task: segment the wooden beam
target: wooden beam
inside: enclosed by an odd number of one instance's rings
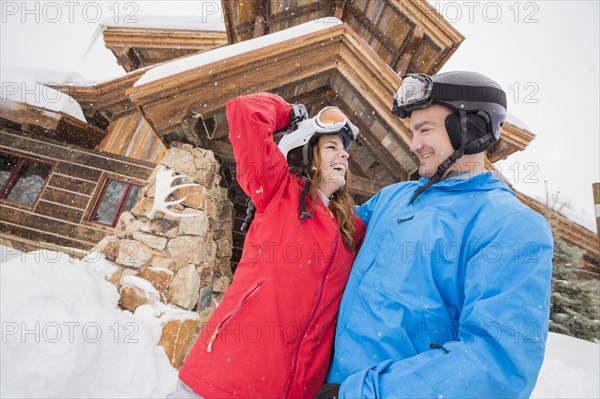
[[[229,43],[232,44],[237,42],[237,33],[235,21],[235,10],[234,8],[237,4],[237,2],[233,0],[221,0],[222,10],[225,22],[227,37]]]
[[[265,18],[261,16],[256,16],[254,27],[254,32],[253,37],[259,37],[264,35],[265,33]]]
[[[256,15],[254,23],[254,30],[253,37],[258,37],[263,36],[266,32],[266,22],[269,17],[269,4],[268,0],[258,0],[256,6]]]
[[[208,141],[204,148],[213,151],[223,162],[232,163],[236,163],[233,155],[233,150],[232,146],[229,142],[213,141]]]
[[[392,67],[395,69],[399,76],[404,76],[407,72],[408,67],[413,56],[416,51],[420,45],[424,37],[423,31],[417,26],[411,33],[411,34],[405,41],[400,49],[399,48],[397,59],[392,63]]]
[[[13,235],[0,232],[0,240],[4,240],[11,244],[14,243],[24,244],[35,249],[46,249],[58,252],[62,252],[78,259],[84,258],[93,247],[92,244],[71,240],[67,238],[50,236],[51,235],[41,236],[35,240],[28,239],[17,235]],[[49,241],[57,241],[61,243],[61,245],[53,244],[42,241],[44,239],[50,237]]]
[[[341,20],[343,16],[344,9],[346,5],[347,0],[336,0],[335,10],[334,13],[334,17],[339,19]]]
[[[386,34],[378,28],[379,27],[375,24],[361,12],[358,8],[351,4],[350,4],[345,8],[348,12],[348,13],[358,20],[360,24],[376,38],[381,45],[385,48],[392,54],[398,54],[398,48],[388,39]]]
[[[304,16],[321,10],[323,6],[317,2],[304,5],[292,7],[291,5],[286,11],[269,15],[268,20],[266,20],[266,26],[271,29],[276,24],[289,20],[292,16],[296,19],[300,19]],[[254,25],[254,21],[246,21],[244,22],[240,22],[236,28],[238,36],[249,33],[253,30]]]
[[[0,117],[13,122],[21,126],[21,130],[27,131],[37,135],[88,148],[94,148],[106,135],[106,131],[82,121],[70,115],[45,109],[28,104],[15,102],[10,100],[3,100],[0,103]]]
[[[356,194],[367,197],[371,197],[381,190],[381,189],[387,185],[381,183],[374,180],[352,175],[349,184],[348,188],[351,193]]]
[[[143,62],[135,48],[131,47],[129,47],[126,53],[127,57],[129,61],[128,63],[130,66],[129,72],[131,70],[135,70],[139,68]]]

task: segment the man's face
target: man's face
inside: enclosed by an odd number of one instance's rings
[[[440,105],[435,104],[423,109],[416,110],[411,113],[409,128],[413,135],[410,150],[418,156],[420,164],[419,173],[422,177],[430,178],[434,175],[439,165],[449,157],[454,151],[453,147],[445,127],[445,119],[451,112],[449,109]]]

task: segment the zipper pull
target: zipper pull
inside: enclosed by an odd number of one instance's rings
[[[220,330],[221,329],[217,328],[211,337],[211,338],[208,345],[206,350],[207,352],[211,352],[212,349],[212,345],[220,331]]]

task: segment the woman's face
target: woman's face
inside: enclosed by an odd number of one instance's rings
[[[348,158],[349,154],[344,150],[342,139],[337,135],[323,135],[318,138],[318,148],[320,161],[319,166],[322,178],[318,188],[328,197],[345,185],[345,175],[348,168]]]

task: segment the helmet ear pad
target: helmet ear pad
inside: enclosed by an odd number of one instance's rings
[[[300,169],[300,170],[304,168],[303,151],[303,146],[300,146],[289,151],[287,155],[287,162],[291,170],[292,169]]]
[[[484,116],[472,113],[467,113],[467,143],[468,148],[465,148],[464,154],[474,154],[483,152],[489,148],[493,141],[489,140],[476,144],[477,139],[482,138],[489,130],[487,121]],[[460,117],[458,112],[454,112],[446,117],[445,122],[445,126],[449,136],[452,146],[456,150],[461,146],[461,136]]]

